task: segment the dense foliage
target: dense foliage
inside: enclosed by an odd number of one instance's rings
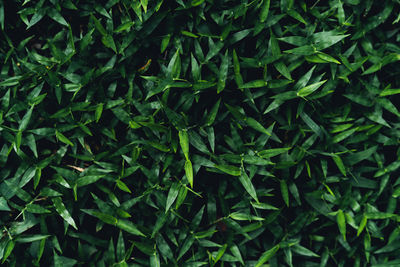
[[[6,266],[326,266],[400,266],[400,216],[397,204],[400,193],[399,167],[400,113],[397,107],[400,91],[400,0],[345,0],[313,1],[295,0],[192,0],[105,0],[15,0],[0,2],[0,168],[0,262]]]

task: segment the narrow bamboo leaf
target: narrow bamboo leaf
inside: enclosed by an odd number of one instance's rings
[[[177,258],[178,260],[190,249],[193,244],[195,240],[193,236],[190,236],[186,238],[184,242],[180,247],[179,253]]]
[[[289,9],[287,12],[287,14],[300,22],[306,25],[307,25],[307,23],[304,19],[297,11],[293,9]]]
[[[304,112],[302,112],[301,111],[300,116],[305,123],[306,123],[308,127],[320,137],[322,137],[322,131],[320,127]]]
[[[344,240],[346,240],[346,221],[345,216],[342,210],[340,208],[337,213],[336,218],[339,230]]]
[[[277,61],[279,62],[275,62],[274,65],[278,72],[282,74],[283,76],[289,80],[293,80],[292,79],[290,72],[288,68],[282,61]]]
[[[31,117],[34,106],[31,106],[29,110],[26,113],[22,119],[19,126],[18,130],[20,131],[24,131],[27,127]]]
[[[270,0],[263,0],[263,1],[260,14],[260,22],[263,23],[265,22],[268,16],[269,11],[270,7]]]
[[[35,234],[37,235],[28,235],[16,238],[16,242],[21,243],[31,243],[33,242],[42,240],[47,238],[51,236],[52,235]]]
[[[309,81],[316,67],[316,65],[314,65],[308,72],[301,77],[295,85],[294,84],[293,90],[297,91],[301,89],[302,88],[304,88]]]
[[[27,205],[26,210],[29,212],[38,214],[42,214],[51,213],[51,211],[39,205],[35,204],[32,203],[32,204]]]
[[[263,266],[263,264],[269,261],[276,253],[279,249],[280,247],[279,243],[278,245],[276,245],[270,249],[264,252],[258,260],[255,266],[255,267],[259,267]]]
[[[220,93],[225,87],[228,71],[229,61],[228,50],[226,50],[226,51],[222,59],[222,60],[219,71],[217,86],[217,93]]]
[[[238,167],[230,165],[215,165],[214,167],[220,170],[221,171],[233,176],[239,176],[241,175],[241,171]]]
[[[232,244],[229,248],[230,248],[230,250],[236,259],[243,265],[245,265],[240,251],[236,244]]]
[[[207,126],[211,126],[214,122],[217,116],[218,111],[221,100],[221,97],[214,105],[210,111],[206,119],[206,124]]]
[[[345,176],[346,176],[346,169],[340,156],[336,154],[332,154],[331,156],[337,166],[342,174]]]
[[[240,72],[240,66],[239,59],[236,53],[236,50],[233,50],[233,64],[234,69],[235,81],[238,87],[240,88],[243,83],[243,79]]]
[[[119,33],[123,32],[124,31],[128,30],[136,23],[133,21],[128,21],[124,23],[123,23],[117,27],[114,31],[114,32]]]
[[[367,219],[368,220],[366,216],[364,215],[361,221],[357,231],[357,236],[359,236],[361,234],[365,227],[367,223]]]
[[[156,249],[155,251],[150,257],[150,267],[160,267],[161,265],[159,255]]]
[[[251,202],[251,203],[254,208],[266,210],[278,210],[280,209],[276,207],[266,203],[257,203]]]
[[[189,160],[189,136],[187,132],[188,131],[183,130],[181,131],[179,131],[178,136],[179,134],[179,139],[181,148],[184,155],[187,161]]]
[[[288,187],[286,181],[282,179],[281,181],[280,179],[280,186],[282,197],[287,207],[289,207],[289,200]]]
[[[18,85],[19,81],[22,77],[23,76],[12,76],[14,77],[10,77],[0,82],[0,87],[8,87],[16,85]],[[7,92],[6,95],[8,94]]]
[[[337,64],[341,64],[340,62],[333,57],[325,53],[321,52],[317,53],[317,56],[323,60],[327,62],[329,62]]]
[[[69,27],[69,25],[65,19],[62,16],[56,9],[51,9],[47,11],[47,15],[52,19],[58,23],[64,26]]]
[[[267,82],[263,80],[255,80],[244,84],[240,86],[239,85],[239,89],[254,88],[258,88],[267,86]]]
[[[193,169],[191,161],[188,158],[185,162],[184,168],[185,170],[186,177],[192,189],[193,187]]]
[[[191,5],[194,7],[201,5],[205,0],[192,0]]]
[[[56,136],[58,140],[68,145],[73,146],[75,145],[66,137],[60,132],[57,129],[56,131]]]
[[[354,134],[357,130],[357,128],[353,128],[353,129],[348,130],[340,133],[334,136],[332,140],[333,143],[338,143]]]
[[[242,185],[251,197],[258,202],[259,202],[257,196],[256,191],[250,179],[244,169],[242,169],[241,174],[239,177],[239,181],[240,181]]]
[[[310,257],[320,257],[319,255],[307,248],[298,244],[295,245],[291,247],[291,249],[293,252],[299,255]]]
[[[201,79],[201,71],[199,65],[196,60],[192,53],[191,54],[191,66],[192,74],[194,81],[197,81]]]
[[[95,112],[95,117],[96,123],[100,120],[103,110],[103,103],[101,103],[97,105]]]
[[[116,224],[117,227],[131,234],[144,237],[146,236],[139,230],[138,229],[133,223],[127,220],[121,219],[119,219]]]
[[[224,254],[226,250],[228,245],[226,244],[225,244],[220,248],[219,249],[215,258],[213,261],[213,264],[216,264],[221,258]]]
[[[268,158],[276,156],[286,152],[290,150],[291,148],[289,147],[287,148],[276,148],[264,150],[258,152],[258,155],[263,158]]]
[[[123,191],[127,192],[128,193],[132,193],[128,186],[122,181],[119,179],[117,179],[116,182],[117,187]]]
[[[100,212],[95,210],[87,209],[81,209],[81,211],[83,211],[85,213],[95,217],[101,220],[101,221],[111,225],[116,225],[118,220],[114,216]]]
[[[1,197],[0,198],[0,211],[11,211],[7,203],[7,201],[3,196]]]
[[[271,136],[271,133],[266,130],[260,123],[253,118],[251,117],[247,117],[246,120],[247,125],[256,130],[260,132],[269,135],[267,136]]]
[[[164,36],[161,42],[161,44],[160,48],[161,48],[160,52],[163,53],[164,53],[164,52],[166,49],[169,43],[171,38],[171,34],[166,34],[168,35]]]
[[[176,182],[172,184],[169,190],[169,191],[166,202],[165,212],[169,212],[168,211],[177,197],[179,192],[180,187],[178,183],[176,183]]]
[[[318,82],[307,86],[301,89],[297,92],[297,96],[303,97],[307,96],[315,91],[323,84],[328,80],[323,80],[325,81]]]
[[[15,242],[13,240],[9,240],[5,248],[4,253],[2,259],[2,263],[3,265],[6,260],[11,254],[15,246]]]
[[[378,95],[381,96],[387,96],[391,95],[400,94],[400,89],[385,89]]]
[[[73,218],[71,216],[67,209],[65,207],[63,202],[62,202],[60,197],[57,197],[52,199],[54,206],[56,210],[63,219],[70,225],[77,230],[79,230],[78,229]]]
[[[118,239],[117,242],[116,251],[117,257],[116,257],[118,261],[123,261],[125,256],[125,244],[122,232],[123,231],[119,231]]]

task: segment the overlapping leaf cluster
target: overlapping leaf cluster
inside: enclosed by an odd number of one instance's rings
[[[97,1],[18,0],[0,2],[0,98],[0,260],[8,266],[373,266],[396,266],[400,264],[400,232],[397,199],[400,195],[399,127],[400,57],[400,4],[398,0],[335,0],[323,1],[265,0],[245,1],[211,0],[175,1],[119,0]]]

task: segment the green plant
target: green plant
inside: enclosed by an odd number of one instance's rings
[[[399,66],[400,54],[399,1],[345,0],[316,1],[270,0],[238,1],[219,0],[167,1],[128,0],[88,1],[25,0],[0,2],[0,59],[2,63],[0,74],[0,222],[2,233],[0,241],[0,260],[9,266],[345,266],[399,266],[400,232],[397,199],[400,195],[399,162]]]

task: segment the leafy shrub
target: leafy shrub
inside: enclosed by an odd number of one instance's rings
[[[2,235],[0,241],[0,260],[9,266],[346,266],[399,266],[400,232],[397,199],[400,195],[399,162],[399,104],[400,16],[399,1],[345,0],[315,1],[271,0],[239,1],[217,0],[170,1],[126,0],[93,1],[20,0],[0,2],[1,53],[0,94],[0,220]]]

